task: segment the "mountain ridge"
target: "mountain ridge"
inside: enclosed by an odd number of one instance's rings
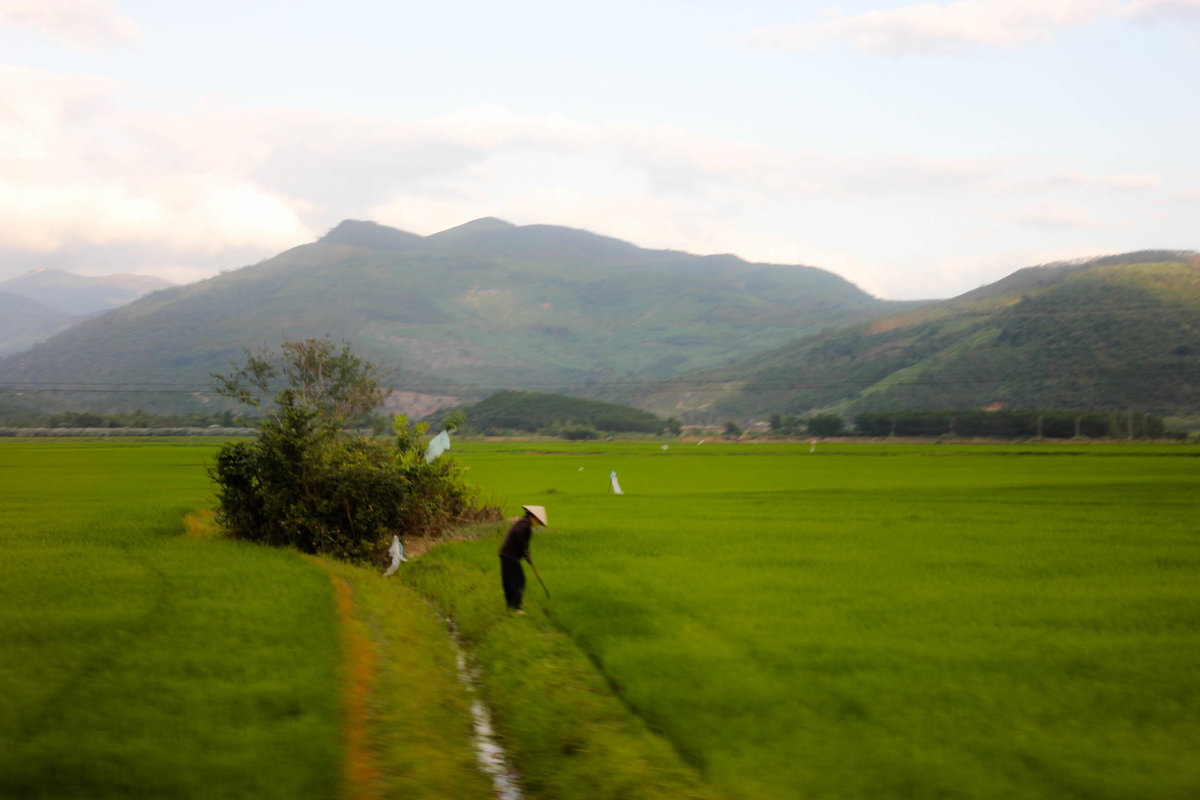
[[[468,403],[500,390],[546,391],[626,404],[688,421],[922,407],[1131,407],[1172,413],[1199,406],[1200,258],[1187,251],[1149,251],[1019,269],[999,281],[955,297],[931,302],[880,301],[831,272],[801,265],[754,264],[734,256],[647,249],[588,231],[545,225],[517,226],[495,218],[483,218],[425,237],[370,222],[345,220],[322,237],[250,266],[188,285],[164,289],[86,321],[27,351],[0,360],[0,388],[21,387],[93,410],[128,410],[124,405],[186,411],[221,402],[211,394],[210,373],[225,372],[250,348],[277,346],[283,340],[325,335],[345,341],[392,372],[397,388],[392,410],[430,409]]]
[[[661,413],[703,412],[709,417],[759,415],[774,412],[801,415],[829,412],[851,415],[863,411],[956,408],[1070,408],[1084,410],[1138,410],[1187,415],[1200,406],[1200,258],[1187,251],[1149,251],[1124,257],[1104,257],[1083,264],[1051,265],[1020,270],[989,286],[897,314],[820,333],[720,368],[685,374],[641,394],[639,406]]]
[[[778,345],[802,333],[908,306],[874,298],[833,273],[801,265],[760,265],[727,256],[704,256],[648,249],[585,231],[554,226],[517,226],[486,217],[426,238],[361,221],[344,221],[319,240],[286,250],[273,258],[196,283],[162,290],[84,323],[26,351],[0,361],[0,381],[35,386],[88,383],[125,386],[158,383],[195,391],[195,402],[214,402],[202,389],[210,373],[224,371],[247,348],[276,345],[284,339],[326,335],[349,342],[409,383],[398,388],[470,399],[494,388],[574,389],[585,394],[600,383],[671,374],[679,369],[716,363]],[[79,403],[121,399],[78,396]]]
[[[38,268],[0,283],[0,290],[25,296],[67,316],[79,316],[109,310],[149,293],[171,287],[171,283],[155,276],[126,273],[97,276],[86,276],[51,268]]]

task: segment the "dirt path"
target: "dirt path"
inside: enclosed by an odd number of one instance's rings
[[[313,557],[309,558],[331,576],[343,656],[340,693],[343,718],[344,761],[341,800],[382,800],[386,798],[496,798],[520,800],[521,794],[511,792],[515,779],[502,786],[483,753],[502,754],[494,741],[481,748],[479,719],[488,714],[463,669],[468,660],[446,625],[417,594],[402,584],[364,569]]]
[[[379,773],[371,753],[368,720],[368,705],[375,674],[376,653],[356,614],[352,588],[347,582],[330,573],[335,595],[343,657],[342,697],[345,765],[344,796],[347,800],[377,800],[380,796],[376,789],[379,783]]]

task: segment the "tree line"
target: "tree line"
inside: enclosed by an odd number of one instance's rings
[[[1097,439],[1158,439],[1169,435],[1162,416],[1137,412],[1094,412],[1038,409],[1004,410],[951,409],[877,412],[860,413],[854,419],[854,434],[866,437],[927,437],[958,436],[972,438],[1007,439],[1049,438],[1054,439],[1086,438]],[[799,417],[774,414],[769,419],[771,433],[783,436],[837,436],[846,432],[845,420],[837,414],[820,414],[806,420]]]
[[[613,434],[679,435],[683,426],[675,417],[665,420],[649,412],[628,406],[561,395],[523,391],[503,391],[495,394],[472,406],[459,410],[463,417],[463,432],[482,434],[536,434],[556,436],[568,439],[591,439]]]
[[[185,414],[153,414],[140,409],[131,412],[103,413],[89,411],[69,410],[56,413],[12,414],[0,414],[0,425],[28,428],[76,429],[89,428],[120,429],[125,428],[145,429],[192,428],[233,428],[245,424],[230,410],[207,413],[197,412]]]

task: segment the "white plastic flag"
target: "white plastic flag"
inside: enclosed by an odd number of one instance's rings
[[[404,552],[402,543],[395,534],[392,543],[389,549],[389,554],[391,558],[391,563],[384,575],[385,577],[394,574],[398,568],[399,564],[407,561]]]
[[[450,439],[447,431],[443,430],[429,442],[425,456],[426,463],[428,464],[437,459],[442,453],[450,448]]]
[[[623,493],[614,470],[610,475],[611,484],[613,493],[617,495],[622,495]]]

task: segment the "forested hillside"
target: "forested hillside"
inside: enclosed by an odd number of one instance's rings
[[[728,367],[691,373],[642,394],[642,406],[664,413],[689,413],[714,419],[773,413],[805,414],[827,409],[846,414],[894,409],[1047,408],[1192,413],[1200,404],[1200,259],[1190,254],[1155,253],[1075,265],[1025,269],[991,286],[904,313],[820,333]]]
[[[514,389],[616,402],[689,423],[761,420],[772,414],[857,413],[901,409],[1031,408],[1193,414],[1200,404],[1200,258],[1190,253],[1154,251],[1027,269],[953,299],[928,303],[881,302],[827,271],[801,266],[750,264],[734,257],[647,250],[586,231],[483,219],[426,238],[367,222],[345,221],[319,241],[193,285],[163,290],[85,322],[0,363],[0,411],[22,404],[48,413],[58,409],[176,413],[220,411],[210,378],[241,359],[244,350],[316,335],[343,341],[390,371],[391,409],[421,415]]]
[[[282,340],[326,335],[343,340],[392,371],[396,388],[470,401],[504,388],[564,390],[585,396],[613,383],[667,377],[679,371],[748,356],[807,333],[912,305],[879,301],[830,272],[803,266],[749,264],[733,256],[702,256],[650,250],[588,232],[550,226],[516,226],[488,218],[425,238],[370,223],[345,221],[320,241],[291,249],[267,261],[186,286],[161,291],[73,328],[30,350],[0,361],[0,385],[31,393],[56,391],[51,400],[102,410],[133,408],[189,410],[212,402],[209,373],[226,371],[246,347],[276,346]]]

